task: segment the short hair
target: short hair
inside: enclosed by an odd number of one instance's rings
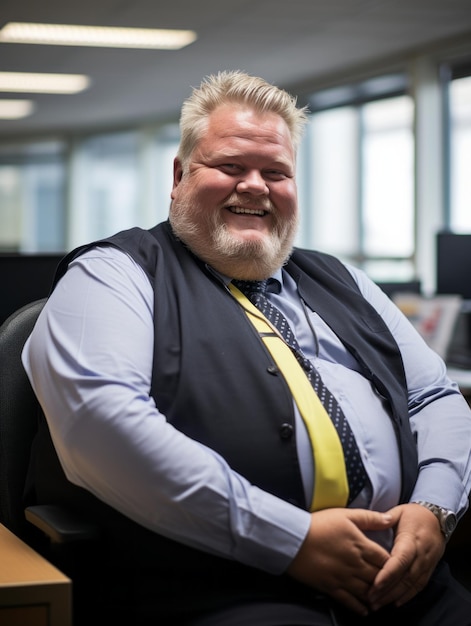
[[[297,109],[296,98],[284,90],[267,82],[262,78],[251,76],[243,72],[237,71],[225,71],[206,77],[198,88],[194,88],[189,98],[183,103],[180,119],[180,143],[177,155],[184,166],[188,162],[197,143],[206,129],[208,122],[208,116],[218,107],[227,103],[238,103],[246,105],[260,113],[271,112],[279,115],[287,124],[295,150],[299,145],[307,119],[306,107]]]

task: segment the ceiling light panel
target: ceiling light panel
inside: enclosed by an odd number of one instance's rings
[[[84,90],[90,85],[90,78],[84,75],[66,74],[32,73],[18,72],[0,72],[0,91],[9,92],[32,93],[74,94]]]
[[[179,49],[188,45],[195,41],[197,37],[194,31],[184,30],[106,27],[70,25],[24,23],[12,22],[5,25],[0,31],[0,42],[9,43],[19,43],[57,45],[101,47],[160,49]]]
[[[10,120],[23,118],[29,116],[33,112],[34,108],[34,103],[30,100],[19,100],[15,99],[7,100],[0,100],[0,119],[8,119]]]

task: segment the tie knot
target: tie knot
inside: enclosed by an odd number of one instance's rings
[[[233,280],[232,282],[240,291],[246,295],[257,293],[266,293],[268,280],[255,281]]]

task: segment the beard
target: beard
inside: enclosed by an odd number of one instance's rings
[[[246,280],[262,280],[267,278],[286,263],[291,253],[298,225],[297,213],[288,219],[280,219],[279,214],[270,205],[269,209],[274,220],[274,227],[269,234],[255,240],[247,240],[230,231],[221,218],[221,210],[208,211],[190,198],[172,202],[169,218],[175,235],[198,257],[219,272],[231,278]],[[242,207],[244,203],[240,198],[233,197],[227,200],[226,205],[237,204]],[[267,206],[259,207],[268,211]]]

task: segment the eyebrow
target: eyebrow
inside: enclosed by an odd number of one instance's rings
[[[238,151],[236,152],[222,149],[215,152],[214,151],[211,155],[207,153],[203,153],[202,156],[205,158],[213,160],[236,159],[242,159],[246,158],[246,153]],[[292,163],[295,163],[291,159],[271,158],[267,157],[268,162],[275,166],[284,166],[291,167]]]

